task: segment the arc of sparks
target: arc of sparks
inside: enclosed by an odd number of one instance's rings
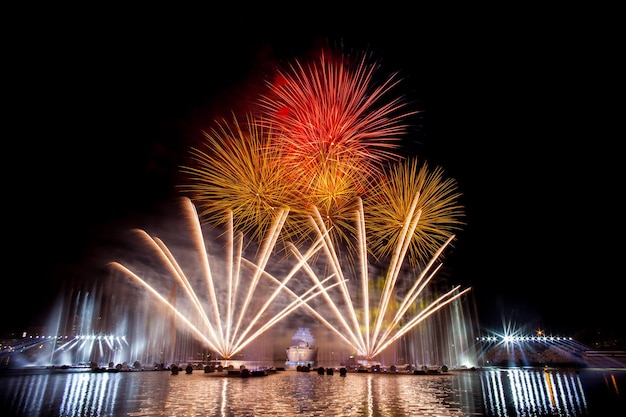
[[[232,218],[229,222],[228,243],[226,250],[227,258],[227,294],[225,307],[217,295],[214,279],[198,215],[192,201],[184,197],[183,209],[186,219],[190,222],[193,242],[202,265],[202,275],[208,291],[208,305],[203,304],[195,289],[169,249],[160,239],[152,237],[143,230],[135,230],[154,252],[174,278],[173,282],[183,288],[186,298],[191,301],[194,310],[201,319],[201,326],[195,324],[181,311],[157,291],[152,285],[129,268],[117,262],[109,263],[113,268],[129,277],[146,289],[179,318],[193,334],[226,359],[230,359],[270,327],[321,293],[341,284],[338,282],[327,287],[323,286],[331,277],[299,296],[285,286],[305,263],[321,246],[309,252],[303,261],[293,266],[290,272],[280,281],[264,271],[287,215],[286,209],[279,211],[271,227],[255,262],[249,261],[242,256],[243,247],[241,233],[235,238],[232,225]],[[291,304],[261,324],[260,328],[254,331],[255,327],[272,302],[281,294],[286,292],[294,298]],[[251,311],[251,301],[255,294],[262,276],[266,278],[277,287],[269,296],[264,295],[265,303],[256,311]],[[241,264],[252,267],[252,272],[247,286],[242,285],[243,274]],[[241,295],[243,302],[237,303]],[[244,321],[248,324],[243,328]],[[207,314],[211,310],[212,315]]]
[[[360,292],[361,290],[363,320],[359,321],[356,305],[344,278],[344,273],[332,240],[329,236],[330,231],[325,229],[325,224],[321,218],[311,220],[318,237],[313,247],[322,246],[327,256],[329,265],[338,285],[332,287],[340,292],[342,309],[334,302],[330,292],[331,287],[323,287],[322,281],[314,271],[313,267],[307,263],[303,268],[311,278],[315,285],[322,288],[321,298],[326,302],[329,308],[325,311],[323,323],[337,334],[341,335],[362,356],[371,359],[380,353],[392,343],[407,333],[428,317],[441,309],[470,290],[459,291],[458,286],[433,301],[401,327],[400,322],[406,318],[407,311],[415,302],[443,264],[434,265],[455,235],[450,236],[445,243],[441,245],[417,277],[411,287],[403,296],[400,306],[391,318],[385,316],[393,297],[401,296],[395,290],[403,262],[420,217],[419,213],[415,214],[420,194],[416,194],[403,226],[403,230],[388,267],[384,285],[377,303],[378,315],[374,320],[370,311],[372,307],[370,300],[369,280],[363,206],[359,204],[356,218],[359,244],[359,269],[356,273],[360,274]],[[295,245],[291,245],[291,251],[302,262],[307,257],[301,254]],[[333,316],[338,324],[334,326],[326,316]],[[310,310],[316,311],[307,301],[306,307]],[[348,318],[344,317],[344,312],[347,308]]]

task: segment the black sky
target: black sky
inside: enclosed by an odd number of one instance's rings
[[[4,59],[4,150],[5,262],[4,283],[5,301],[17,302],[3,321],[2,330],[20,330],[22,326],[35,325],[66,278],[80,279],[89,258],[113,230],[137,226],[145,214],[154,213],[159,203],[175,197],[178,171],[189,146],[215,118],[230,111],[255,86],[267,65],[304,58],[321,43],[328,42],[356,50],[368,49],[388,73],[399,71],[408,100],[421,112],[406,143],[414,154],[431,165],[439,165],[458,182],[467,214],[466,223],[446,264],[452,277],[465,286],[471,286],[481,322],[486,328],[501,327],[503,319],[562,334],[624,331],[619,304],[623,300],[621,261],[621,179],[617,151],[624,129],[617,124],[620,106],[618,57],[609,16],[606,25],[584,24],[582,14],[504,13],[491,18],[477,10],[470,20],[463,9],[445,14],[396,10],[336,14],[313,11],[305,18],[286,20],[270,10],[241,11],[225,17],[214,12],[147,15],[111,12],[74,19],[24,19],[24,24],[10,36]]]

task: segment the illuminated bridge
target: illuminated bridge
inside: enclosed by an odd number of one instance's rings
[[[33,335],[2,341],[0,355],[3,363],[9,360],[18,360],[24,364],[52,364],[56,363],[65,364],[90,363],[95,357],[99,358],[99,362],[106,361],[111,361],[116,363],[124,361],[125,353],[129,352],[129,345],[125,336],[113,335],[101,335],[94,334],[90,335],[60,336],[47,336]]]
[[[584,367],[615,367],[622,368],[626,367],[626,351],[603,351],[593,350],[589,347],[576,341],[571,337],[536,335],[490,335],[476,338],[478,358],[479,363],[486,366],[561,366]]]

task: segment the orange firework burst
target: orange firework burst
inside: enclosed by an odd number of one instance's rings
[[[245,233],[250,233],[251,237],[261,240],[267,228],[273,221],[277,209],[289,208],[297,194],[297,184],[290,182],[281,160],[281,147],[272,146],[273,134],[271,129],[262,127],[252,116],[248,116],[245,124],[241,125],[234,115],[231,123],[224,120],[208,132],[204,132],[205,141],[202,148],[191,148],[192,164],[182,167],[182,171],[187,174],[190,180],[190,185],[183,185],[183,189],[189,192],[202,208],[199,212],[200,216],[217,224],[224,224],[227,220],[227,212],[232,211],[235,228]]]
[[[368,234],[368,248],[372,255],[378,258],[390,256],[401,240],[407,214],[414,212],[414,220],[417,224],[408,251],[411,264],[416,265],[425,259],[429,259],[445,241],[453,235],[455,230],[459,230],[463,224],[464,210],[457,200],[461,195],[457,190],[457,182],[453,179],[444,177],[444,170],[438,166],[431,172],[425,162],[420,168],[416,157],[393,165],[388,175],[381,175],[376,186],[376,195],[364,201]],[[415,210],[410,209],[415,204]]]

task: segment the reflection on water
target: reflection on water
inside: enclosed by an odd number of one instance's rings
[[[138,416],[205,415],[209,416],[326,415],[361,416],[467,416],[477,415],[498,416],[593,416],[624,409],[620,394],[624,389],[626,370],[551,370],[518,368],[504,369],[493,368],[476,371],[462,371],[441,375],[350,373],[345,377],[338,375],[319,375],[315,372],[280,371],[276,374],[263,377],[226,377],[219,373],[206,374],[200,371],[189,374],[172,375],[164,371],[143,371],[112,373],[43,370],[14,372],[0,372],[0,411],[2,416]]]
[[[584,391],[578,374],[570,371],[552,371],[513,369],[503,371],[493,370],[481,373],[481,383],[484,396],[484,404],[487,411],[490,415],[502,416],[506,415],[508,404],[521,415],[575,415],[589,415]]]

